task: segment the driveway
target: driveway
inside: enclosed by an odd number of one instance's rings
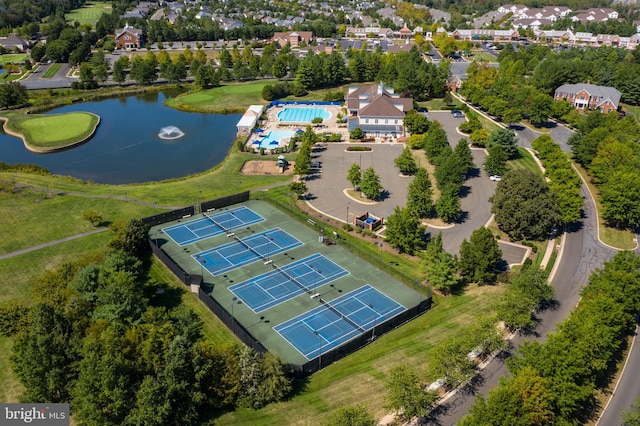
[[[71,78],[67,77],[70,67],[68,63],[63,63],[57,73],[52,78],[44,78],[42,77],[53,64],[46,64],[42,65],[26,79],[19,81],[26,89],[34,89],[57,88],[70,87],[72,82],[78,80],[75,78]]]

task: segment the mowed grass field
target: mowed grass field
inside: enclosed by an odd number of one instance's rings
[[[265,104],[266,102],[262,97],[262,90],[265,85],[270,84],[274,84],[277,80],[263,80],[240,84],[226,85],[183,95],[165,101],[166,105],[179,109],[187,110],[197,108],[201,110],[219,111],[222,110],[229,111],[236,110],[244,112],[247,107],[253,104]]]
[[[6,64],[13,63],[17,63],[24,62],[25,59],[29,58],[30,55],[27,53],[23,53],[25,54],[19,53],[21,54],[4,54],[0,55],[0,64],[4,65]]]
[[[25,188],[17,193],[10,193],[0,192],[0,226],[0,254],[4,254],[84,232],[94,229],[88,221],[82,219],[82,213],[87,210],[95,210],[101,213],[103,220],[101,225],[105,226],[119,220],[126,220],[132,217],[143,217],[153,214],[153,208],[122,200],[107,198],[78,197],[71,195],[56,195],[48,198],[46,190],[42,191]]]
[[[99,117],[94,114],[82,112],[75,112],[71,113],[52,115],[28,115],[12,125],[11,119],[9,123],[10,128],[24,135],[28,143],[37,148],[54,148],[61,147],[67,144],[80,141],[90,136],[99,122]],[[12,118],[17,118],[20,116],[15,116]]]
[[[470,61],[485,62],[497,62],[497,57],[485,51],[472,51],[470,55],[466,56]]]
[[[111,3],[105,2],[86,2],[81,8],[75,9],[66,14],[65,15],[65,20],[70,23],[77,21],[81,24],[89,23],[93,26],[96,24],[102,14],[106,13],[110,13],[112,8]]]

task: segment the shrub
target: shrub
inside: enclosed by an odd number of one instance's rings
[[[357,127],[350,133],[350,138],[352,139],[359,140],[363,139],[364,135],[364,133],[361,128]]]
[[[320,117],[316,117],[312,119],[312,124],[319,124],[323,122],[323,119]]]

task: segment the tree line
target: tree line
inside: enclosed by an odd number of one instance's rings
[[[632,333],[635,326],[635,316],[640,308],[640,258],[631,252],[620,252],[591,275],[588,285],[581,291],[581,301],[569,317],[559,325],[556,332],[549,335],[545,342],[529,341],[519,348],[518,355],[507,361],[511,376],[500,380],[500,385],[489,393],[486,399],[478,395],[469,415],[459,421],[461,426],[486,425],[532,425],[541,424],[576,425],[585,423],[599,406],[596,397],[597,392],[607,387],[615,370],[615,364],[621,355],[626,337]]]
[[[281,361],[271,353],[259,354],[244,345],[214,345],[203,338],[201,321],[194,312],[171,299],[181,297],[169,288],[170,298],[156,292],[164,285],[149,278],[149,261],[146,255],[146,227],[138,220],[114,226],[115,237],[103,253],[84,257],[46,272],[31,284],[31,305],[15,303],[0,307],[0,332],[14,338],[11,360],[13,368],[25,389],[20,399],[27,402],[69,402],[76,419],[82,423],[118,425],[129,424],[199,424],[212,413],[242,407],[257,408],[287,396],[291,389],[291,382]]]

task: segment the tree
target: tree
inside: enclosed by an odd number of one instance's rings
[[[613,173],[611,177],[600,187],[601,195],[601,202],[603,209],[603,217],[608,221],[618,227],[629,227],[634,228],[640,225],[640,174],[634,170],[627,171],[618,171]]]
[[[395,411],[402,412],[403,418],[408,419],[427,415],[437,399],[437,395],[425,389],[420,382],[416,373],[408,365],[401,365],[391,370],[385,382],[387,393],[385,397],[387,407]]]
[[[134,256],[139,257],[144,253],[147,248],[147,239],[148,227],[141,220],[133,219],[125,223],[121,222],[114,222],[110,227],[115,234],[114,238],[109,243],[109,247],[123,251]]]
[[[425,138],[425,143],[424,147],[425,153],[430,162],[437,165],[438,158],[442,153],[445,147],[449,147],[449,145],[446,133],[439,124],[438,122],[433,122]]]
[[[490,198],[495,219],[501,229],[513,238],[546,239],[553,227],[560,223],[561,215],[555,195],[550,192],[546,182],[540,175],[532,171],[523,169],[510,171],[503,176],[502,180],[498,183],[495,194]]]
[[[444,294],[449,294],[458,285],[459,281],[457,274],[457,263],[455,257],[443,249],[442,242],[442,233],[440,232],[437,236],[431,239],[423,256],[420,265],[420,269],[425,280],[434,288]]]
[[[629,410],[624,411],[622,415],[622,426],[640,426],[640,398],[634,402],[634,403]]]
[[[459,426],[480,426],[488,424],[510,426],[523,426],[556,424],[553,406],[553,396],[547,380],[539,375],[537,371],[529,366],[521,370],[518,375],[506,378],[501,378],[499,386],[490,391],[486,400],[479,394],[468,416],[464,417]]]
[[[380,182],[380,177],[376,173],[373,167],[369,167],[363,172],[361,185],[361,191],[368,199],[375,200],[379,198],[381,194],[384,189]]]
[[[360,127],[356,127],[350,134],[350,138],[356,140],[360,140],[364,138],[364,133]]]
[[[126,56],[122,56],[115,61],[113,66],[112,77],[114,81],[121,84],[126,80],[126,69],[128,66],[128,59]]]
[[[431,182],[426,169],[419,168],[408,187],[408,198],[407,207],[415,211],[419,218],[430,218],[434,213],[434,206],[432,198]]]
[[[221,67],[227,68],[231,68],[233,65],[233,61],[229,52],[224,46],[220,52],[218,59]]]
[[[462,214],[459,193],[459,186],[454,185],[450,185],[443,188],[442,192],[435,205],[436,212],[439,218],[448,223],[455,222],[459,220]]]
[[[95,210],[85,210],[82,214],[82,218],[87,221],[90,222],[93,227],[96,227],[102,220],[102,215],[99,211]]]
[[[507,165],[508,156],[501,145],[492,145],[488,150],[489,155],[486,158],[483,167],[489,175],[504,175],[508,168]]]
[[[554,295],[553,287],[548,284],[546,274],[539,268],[531,266],[524,269],[512,279],[510,285],[506,290],[501,299],[497,309],[499,318],[504,322],[505,326],[512,330],[526,329],[526,328],[535,326],[535,322],[532,316],[541,303],[551,301]]]
[[[490,148],[495,145],[499,145],[503,148],[509,159],[513,159],[517,157],[518,153],[517,146],[517,142],[516,135],[514,131],[509,129],[500,128],[491,133],[486,145]]]
[[[470,378],[475,373],[475,364],[468,354],[473,348],[464,335],[452,335],[437,345],[432,352],[429,362],[429,375],[442,379],[449,389],[456,387]]]
[[[394,161],[395,166],[398,168],[403,175],[411,175],[415,173],[418,169],[417,165],[410,148],[405,147],[400,155]]]
[[[356,191],[359,188],[362,181],[362,171],[360,167],[357,163],[353,163],[349,170],[347,175],[347,179],[351,184]]]
[[[355,406],[342,407],[331,413],[331,415],[323,422],[323,426],[377,426],[377,421],[364,405],[357,405]]]
[[[396,206],[393,213],[386,220],[386,224],[387,228],[386,233],[387,240],[390,245],[403,253],[413,254],[424,246],[424,237],[425,227],[420,225],[420,221],[415,211],[408,207],[402,208]]]
[[[502,253],[495,238],[489,229],[482,227],[473,231],[468,242],[464,239],[460,248],[460,266],[461,274],[468,282],[477,282],[481,284],[486,284],[495,282],[496,276],[496,269],[502,258]]]
[[[404,124],[408,132],[412,134],[426,134],[429,128],[430,122],[427,117],[413,109],[407,112],[404,118]]]
[[[302,196],[302,194],[306,193],[308,189],[307,188],[306,184],[303,182],[292,182],[290,185],[290,191],[295,194],[298,199]]]
[[[18,82],[8,82],[6,83],[0,84],[0,108],[7,108],[18,107],[26,105],[28,101],[28,97],[26,89],[23,85]]]
[[[553,110],[553,103],[554,101],[552,97],[544,93],[539,93],[535,95],[528,109],[529,118],[531,122],[534,126],[539,127],[547,121]]]

